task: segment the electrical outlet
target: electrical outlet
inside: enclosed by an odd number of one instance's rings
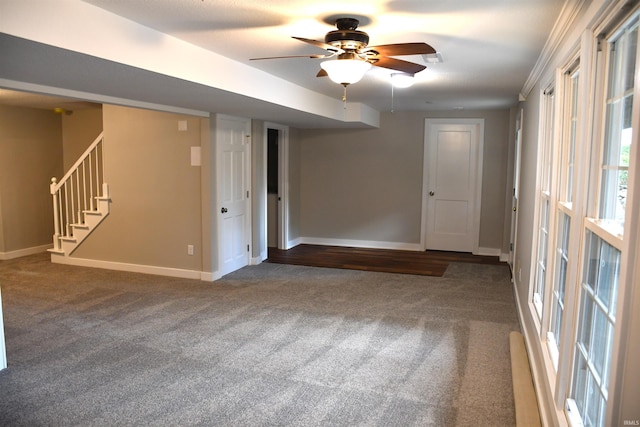
[[[187,248],[187,254],[190,255],[194,255],[194,246],[192,245],[188,245]]]

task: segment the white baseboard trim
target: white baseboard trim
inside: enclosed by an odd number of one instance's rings
[[[200,275],[200,280],[212,282],[217,279],[215,279],[215,273],[209,272],[201,272]]]
[[[290,249],[303,243],[302,240],[304,238],[297,238],[287,242],[285,249],[285,250]]]
[[[262,254],[257,257],[251,257],[249,263],[249,265],[257,265],[261,264],[264,259],[262,255]]]
[[[541,377],[545,371],[544,366],[539,366],[538,360],[533,353],[533,345],[530,333],[524,318],[523,308],[521,302],[518,291],[519,284],[512,270],[512,278],[513,290],[515,297],[516,307],[525,343],[535,390],[542,425],[550,425],[567,426],[566,421],[562,422],[562,418],[558,416],[557,412],[554,407],[553,398],[548,395],[542,383],[546,381]]]
[[[322,238],[308,237],[302,237],[297,240],[300,240],[300,244],[308,244],[332,246],[347,247],[372,248],[375,249],[392,249],[401,250],[422,251],[419,243],[386,242],[382,241],[355,240],[345,239]]]
[[[0,371],[7,368],[6,349],[5,345],[4,328],[3,322],[2,303],[2,296],[0,290]]]
[[[509,253],[501,253],[500,256],[500,261],[503,262],[509,262]]]
[[[68,257],[52,254],[51,261],[54,263],[77,266],[97,268],[112,270],[156,275],[189,279],[203,280],[202,276],[209,277],[212,273],[203,272],[191,270],[145,265],[98,260]]]
[[[485,256],[500,256],[501,254],[501,250],[497,248],[478,247],[477,253],[473,253],[476,255]]]
[[[34,247],[26,248],[13,251],[5,252],[0,252],[0,260],[9,260],[25,256],[32,255],[39,253],[45,252],[53,247],[53,244],[43,245]]]

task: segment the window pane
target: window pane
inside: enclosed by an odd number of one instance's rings
[[[586,359],[581,351],[577,348],[576,353],[576,359],[574,363],[573,382],[573,392],[572,396],[582,416],[584,408],[586,408],[586,401],[585,396],[587,389],[587,381],[588,375]]]
[[[567,267],[569,260],[568,247],[569,241],[570,217],[565,214],[560,214],[560,220],[558,230],[558,234],[556,246],[556,273],[554,276],[554,280],[551,324],[550,329],[555,338],[555,342],[559,342],[559,338],[561,329],[564,310],[564,299],[566,284]]]
[[[544,300],[546,277],[547,256],[548,234],[549,210],[549,201],[546,197],[542,197],[542,205],[540,213],[537,255],[537,264],[534,295],[534,302],[541,304]],[[543,307],[539,307],[540,311]]]
[[[570,104],[568,114],[569,126],[568,133],[569,131],[568,140],[564,143],[569,145],[566,148],[566,158],[563,165],[562,173],[564,177],[564,187],[561,193],[565,201],[569,203],[573,202],[574,173],[575,151],[577,132],[578,106],[578,95],[579,71],[575,71],[571,76],[570,91],[567,95],[570,97]]]
[[[594,312],[594,327],[592,332],[593,336],[592,355],[592,362],[594,365],[595,372],[597,373],[599,378],[602,378],[604,361],[605,361],[605,356],[601,350],[601,349],[606,348],[606,343],[608,340],[608,324],[605,314],[600,310],[596,309]]]
[[[593,305],[589,303],[589,299],[583,295],[580,305],[580,311],[581,315],[578,338],[578,343],[581,344],[587,354],[589,354],[591,346],[591,336],[593,313]]]
[[[638,26],[635,21],[614,40],[609,42],[609,80],[607,96],[607,106],[601,182],[600,219],[606,220],[617,227],[621,233],[624,222],[626,206],[627,178],[632,131],[631,125],[633,102]]]
[[[542,168],[541,173],[542,175],[541,190],[546,193],[550,192],[551,175],[552,171],[552,147],[555,124],[555,96],[553,88],[546,91],[544,101],[544,105],[546,114],[544,118],[544,136],[542,151]]]
[[[575,345],[574,370],[572,381],[571,397],[575,402],[585,425],[603,426],[606,404],[615,317],[611,314],[617,297],[619,274],[620,252],[588,229],[585,236],[585,258],[583,268],[583,279],[580,291],[580,301],[578,317],[578,333]]]

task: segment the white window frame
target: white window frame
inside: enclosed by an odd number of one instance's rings
[[[578,246],[572,243],[572,235],[575,231],[575,209],[578,205],[575,202],[579,187],[578,172],[578,149],[582,147],[580,140],[584,132],[580,129],[584,121],[583,115],[584,111],[580,98],[582,84],[580,64],[580,53],[576,52],[561,71],[557,77],[559,84],[559,98],[558,103],[562,108],[558,115],[561,119],[559,130],[561,136],[556,157],[556,164],[553,170],[556,177],[557,190],[555,194],[555,210],[551,213],[554,226],[550,237],[547,257],[549,261],[549,278],[547,284],[548,306],[544,323],[547,349],[555,371],[558,372],[559,358],[561,351],[569,345],[565,337],[568,311],[567,302],[571,302],[571,281],[574,277],[575,268],[572,268],[572,263],[577,261],[577,257],[568,257],[564,279],[564,291],[561,329],[557,335],[553,331],[557,314],[556,305],[559,275],[559,257],[563,256],[559,251],[560,234],[564,231],[563,219],[565,214],[569,221],[570,233],[568,237],[566,252],[572,255]],[[567,185],[570,179],[572,183],[570,190]],[[570,159],[572,153],[574,158]]]
[[[555,208],[554,197],[555,197],[554,184],[555,177],[553,163],[557,155],[555,151],[558,127],[555,118],[558,109],[555,82],[551,82],[541,95],[541,114],[542,120],[540,130],[540,143],[538,147],[538,178],[535,208],[535,217],[536,231],[532,253],[532,258],[535,262],[535,267],[531,271],[531,286],[530,306],[538,322],[537,326],[540,333],[545,329],[544,322],[545,300],[548,296],[547,288],[550,279],[549,244],[553,228],[553,212]]]
[[[586,237],[587,230],[620,253],[618,284],[615,312],[607,317],[612,324],[613,332],[608,354],[604,356],[609,359],[608,382],[601,387],[606,389],[606,402],[615,401],[617,391],[615,383],[620,381],[618,373],[619,361],[625,345],[621,338],[621,327],[616,327],[614,319],[624,317],[624,294],[633,286],[632,277],[627,274],[628,267],[626,259],[629,247],[634,244],[629,236],[625,240],[619,228],[611,227],[610,222],[598,219],[601,212],[602,167],[607,117],[606,99],[608,95],[610,53],[609,42],[617,38],[621,31],[627,27],[634,16],[638,16],[638,7],[623,18],[612,16],[594,34],[608,33],[608,38],[600,40],[600,53],[597,54],[592,74],[599,75],[604,74],[604,78],[593,77],[594,87],[591,93],[595,94],[594,119],[595,127],[592,140],[595,155],[590,162],[583,162],[589,169],[584,177],[588,177],[589,186],[585,193],[588,201],[579,234]],[[580,252],[580,279],[576,295],[572,346],[574,350],[571,355],[571,372],[576,361],[575,354],[581,320],[579,305],[582,301],[584,265],[586,255],[586,241],[582,241]],[[570,376],[567,381],[565,413],[571,425],[582,425],[582,417],[576,402],[572,400],[574,379]],[[637,111],[640,106],[639,87],[636,83],[633,92],[633,124],[634,134],[632,148],[632,153],[637,152],[639,121]],[[616,424],[621,420],[616,420],[614,405],[606,403],[606,410],[602,418],[604,425]],[[630,157],[629,177],[631,184],[637,165],[634,161],[638,154]],[[640,66],[640,57],[637,43],[636,48],[636,63],[635,73],[637,79]],[[631,222],[631,216],[627,212],[626,223]],[[615,19],[617,28],[613,29],[611,24]],[[607,31],[603,30],[604,25],[608,25]],[[596,318],[592,316],[591,320],[595,322]]]

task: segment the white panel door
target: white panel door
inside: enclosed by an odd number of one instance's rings
[[[480,183],[478,125],[462,123],[435,123],[427,122],[425,129],[425,153],[428,157],[425,161],[427,182],[424,189],[426,193],[426,249],[466,252],[474,252],[478,246],[479,196]]]
[[[250,198],[250,123],[248,119],[225,116],[218,116],[217,123],[217,160],[218,204],[216,213],[219,218],[218,224],[219,236],[219,270],[221,276],[248,265],[250,254]]]

